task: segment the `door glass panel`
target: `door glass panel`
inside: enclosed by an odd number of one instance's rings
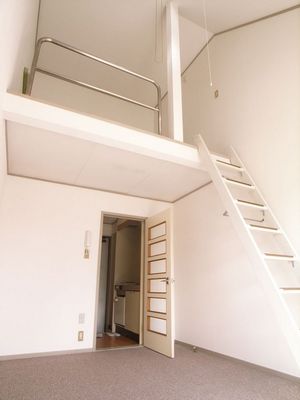
[[[157,238],[161,236],[166,235],[166,223],[164,222],[156,226],[150,228],[149,231],[149,239],[151,240]]]
[[[166,240],[165,240],[152,244],[150,244],[149,249],[150,256],[154,256],[164,254],[166,253]]]
[[[159,260],[150,261],[149,264],[149,274],[153,274],[166,273],[167,264],[167,260],[165,259],[161,259]]]
[[[148,298],[149,303],[148,310],[151,312],[166,313],[167,309],[167,300],[164,298],[150,298],[152,297]]]
[[[148,330],[161,334],[165,335],[167,334],[166,325],[166,320],[164,319],[152,317],[148,317]]]
[[[166,285],[166,281],[159,279],[150,279],[148,280],[149,284],[149,290],[147,290],[151,293],[166,293],[166,289],[167,289]]]

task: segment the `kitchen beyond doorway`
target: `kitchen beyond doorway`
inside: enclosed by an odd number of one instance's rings
[[[120,347],[136,346],[142,343],[141,333],[141,309],[142,311],[141,302],[142,298],[141,294],[142,270],[142,231],[143,221],[130,219],[118,216],[104,215],[103,220],[102,232],[101,255],[99,262],[99,287],[98,294],[95,350]]]

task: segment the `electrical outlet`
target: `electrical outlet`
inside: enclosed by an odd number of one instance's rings
[[[85,313],[79,313],[78,319],[78,323],[80,324],[84,324],[85,322]]]
[[[84,331],[78,331],[78,341],[83,341],[84,339]]]

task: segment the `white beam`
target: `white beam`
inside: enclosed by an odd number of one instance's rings
[[[193,146],[188,145],[170,140],[168,138],[154,134],[150,134],[140,130],[106,120],[86,115],[35,100],[27,96],[23,96],[6,93],[3,100],[3,118],[9,121],[15,122],[54,132],[95,142],[144,155],[172,162],[189,167],[206,171],[203,164],[199,158],[197,149]]]
[[[183,130],[182,107],[181,73],[180,47],[179,26],[179,17],[177,5],[172,1],[166,5],[166,25],[167,47],[167,65],[168,87],[168,118],[169,136],[175,140],[183,141]]]

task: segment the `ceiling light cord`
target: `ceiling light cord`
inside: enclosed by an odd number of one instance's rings
[[[208,62],[208,66],[209,74],[210,86],[212,87],[213,85],[212,76],[211,61],[210,50],[208,33],[207,20],[206,1],[207,0],[202,0],[203,7],[204,21],[206,37],[207,54]]]
[[[162,48],[163,48],[162,43],[162,11],[163,7],[162,0],[156,0],[156,5],[155,26],[155,62],[160,63],[162,63],[163,59],[163,55]]]

